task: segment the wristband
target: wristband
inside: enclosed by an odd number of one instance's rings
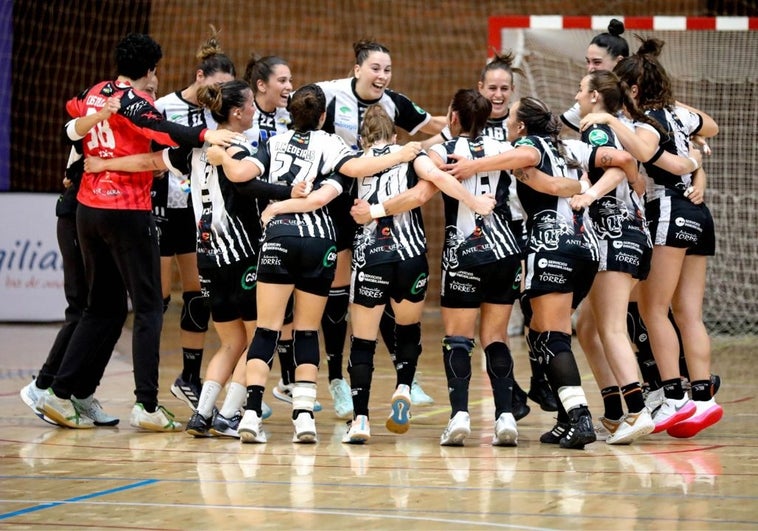
[[[588,189],[585,193],[584,191],[584,195],[590,196],[594,202],[596,200],[598,196],[597,192],[593,189]]]
[[[452,135],[448,124],[440,131],[440,134],[444,141],[448,141],[452,139]]]
[[[381,203],[377,204],[370,205],[370,216],[374,219],[381,218],[387,216],[386,210]]]
[[[580,193],[583,194],[590,188],[590,184],[586,181],[582,180],[579,181],[580,185]]]
[[[693,163],[693,168],[691,171],[692,174],[700,168],[700,166],[698,162],[694,157],[690,156],[686,157]]]

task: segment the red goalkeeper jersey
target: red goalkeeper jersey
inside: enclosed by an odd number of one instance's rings
[[[95,113],[102,109],[110,96],[121,96],[121,109],[107,120],[100,122],[89,131],[83,140],[84,156],[96,156],[104,159],[151,152],[151,141],[166,146],[187,145],[195,147],[201,146],[205,127],[191,128],[167,121],[159,111],[154,108],[148,95],[136,90],[129,84],[116,81],[104,81],[86,90],[66,103],[66,110],[73,119]],[[91,207],[124,210],[151,210],[151,189],[153,177],[153,172],[129,172],[107,171],[95,174],[84,172],[77,198],[80,203]]]

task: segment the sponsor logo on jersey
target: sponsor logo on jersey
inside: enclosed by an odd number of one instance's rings
[[[257,283],[257,266],[251,266],[243,273],[241,280],[241,285],[242,289],[247,291],[254,289]]]
[[[428,275],[425,273],[421,273],[414,282],[410,292],[414,295],[417,295],[425,289],[428,282]]]
[[[535,143],[529,138],[525,137],[523,137],[519,139],[513,144],[516,146],[524,145],[529,146],[536,147]]]
[[[465,283],[455,281],[451,281],[449,285],[450,291],[456,291],[464,293],[474,293],[475,289],[472,285]]]
[[[597,128],[591,130],[588,136],[589,141],[591,145],[596,146],[603,146],[609,144],[609,139],[608,134],[604,130]]]
[[[364,286],[360,286],[358,290],[358,294],[364,297],[372,299],[381,299],[383,293],[381,289],[377,288],[372,288]]]
[[[336,262],[337,256],[337,251],[336,246],[331,246],[326,252],[323,258],[322,262],[323,266],[329,268],[334,266]]]

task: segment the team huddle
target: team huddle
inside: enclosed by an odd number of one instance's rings
[[[371,439],[369,404],[376,349],[380,335],[391,356],[397,379],[384,426],[395,434],[409,431],[413,406],[431,402],[416,377],[430,267],[421,207],[441,191],[445,228],[441,267],[442,354],[451,412],[439,445],[460,446],[470,434],[469,393],[474,349],[482,347],[494,403],[492,445],[517,446],[519,420],[529,413],[528,398],[557,416],[555,424],[539,441],[577,450],[599,439],[609,444],[628,444],[653,432],[688,438],[719,421],[724,413],[714,398],[721,381],[710,368],[710,342],[702,317],[707,257],[715,254],[714,224],[704,200],[705,176],[700,162],[719,126],[706,113],[675,100],[666,70],[657,60],[664,42],[649,38],[631,55],[622,23],[615,20],[587,46],[587,67],[572,108],[559,116],[535,96],[511,100],[519,71],[509,53],[498,54],[484,66],[476,86],[454,92],[446,116],[432,116],[411,99],[388,88],[393,73],[389,49],[373,40],[356,42],[353,77],[309,84],[294,90],[289,66],[280,56],[250,57],[242,80],[213,35],[200,49],[193,84],[156,100],[160,47],[149,35],[129,34],[116,47],[118,79],[99,82],[66,104],[71,120],[64,128],[72,146],[58,230],[69,306],[65,323],[36,379],[21,390],[21,398],[44,421],[71,428],[117,425],[120,419],[105,412],[94,396],[127,317],[127,293],[134,309],[133,356],[136,400],[130,424],[149,431],[185,431],[194,437],[235,437],[246,443],[267,443],[264,421],[272,412],[262,398],[276,357],[282,375],[272,389],[275,397],[292,404],[293,443],[316,443],[317,382],[323,341],[335,414],[349,420],[342,442],[361,445]],[[171,290],[172,261],[179,265],[183,302],[180,321],[183,370],[170,390],[193,410],[186,427],[158,402],[159,341]],[[531,374],[528,392],[516,383],[507,327],[517,300],[523,313]],[[605,410],[594,425],[572,347],[572,315],[576,309],[576,334],[600,390]],[[221,343],[200,377],[204,340],[211,318]],[[429,138],[398,145],[395,127]],[[564,124],[581,138],[559,136]],[[343,361],[349,317],[350,330],[347,363]]]

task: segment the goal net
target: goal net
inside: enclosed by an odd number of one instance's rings
[[[573,104],[580,80],[586,72],[585,59],[588,44],[596,34],[607,31],[609,21],[614,17],[625,22],[626,31],[622,36],[628,40],[632,54],[640,44],[633,35],[653,36],[666,42],[660,60],[672,79],[675,99],[701,109],[713,117],[720,126],[720,133],[709,142],[714,154],[703,163],[708,177],[707,202],[715,220],[717,237],[717,255],[709,261],[704,311],[704,319],[711,332],[726,334],[758,334],[758,237],[758,193],[755,182],[758,154],[756,147],[756,125],[758,121],[758,22],[752,17],[623,17],[499,16],[489,18],[489,52],[511,50],[517,56],[517,64],[525,73],[524,78],[515,80],[518,96],[536,96],[546,102],[555,113],[562,113]]]

